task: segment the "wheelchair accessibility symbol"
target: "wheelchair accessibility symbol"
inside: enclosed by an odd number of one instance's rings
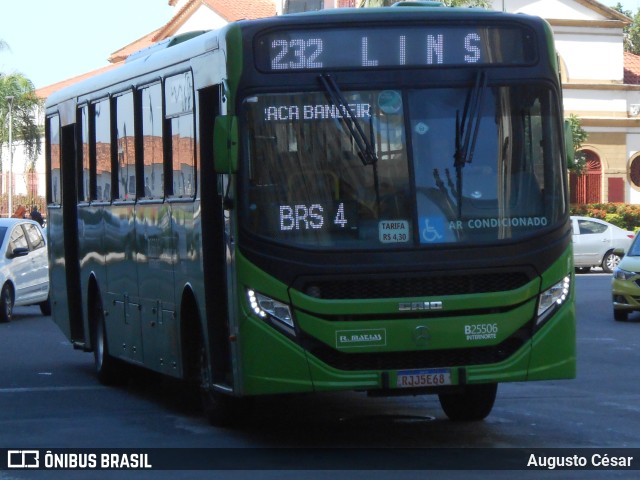
[[[442,218],[434,217],[421,217],[420,221],[421,243],[432,243],[441,241],[443,239],[444,225],[444,221]]]

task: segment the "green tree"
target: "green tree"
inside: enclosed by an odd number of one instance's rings
[[[42,106],[42,101],[36,95],[33,83],[23,75],[18,73],[4,74],[0,73],[0,148],[9,142],[9,111],[11,106],[12,132],[13,142],[19,142],[23,144],[27,158],[27,164],[24,168],[32,169],[41,151],[41,133],[38,127],[36,117],[38,108]],[[0,170],[3,160],[0,156]]]
[[[623,14],[631,19],[632,23],[623,28],[624,38],[624,50],[633,54],[640,55],[640,7],[635,14],[635,16],[631,10],[625,10],[621,3],[617,3],[612,9]]]
[[[580,175],[584,172],[586,165],[586,157],[581,150],[582,144],[586,141],[588,134],[582,127],[580,119],[575,114],[571,114],[566,120],[569,124],[572,132],[574,150],[575,154],[573,163],[569,164],[568,168],[570,172]]]

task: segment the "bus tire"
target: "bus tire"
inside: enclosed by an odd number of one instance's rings
[[[453,421],[476,421],[483,420],[491,411],[493,407],[497,392],[497,383],[490,383],[488,384],[468,385],[463,392],[445,393],[438,395],[441,406],[448,418]]]
[[[0,323],[7,323],[11,321],[13,313],[13,291],[11,285],[5,284],[2,288],[0,295]]]
[[[112,385],[117,383],[120,379],[120,369],[116,359],[109,355],[109,351],[106,333],[106,329],[104,312],[101,301],[98,300],[94,302],[93,313],[93,330],[92,334],[93,342],[94,364],[95,371],[99,381],[105,385]]]
[[[613,312],[614,319],[617,321],[623,322],[628,320],[628,315],[629,311],[623,310],[614,309]]]
[[[202,342],[200,340],[197,366],[199,371],[199,391],[203,414],[209,423],[214,426],[223,427],[239,425],[247,416],[248,400],[231,396],[214,390],[212,385],[211,376],[211,370],[208,364],[206,351]]]

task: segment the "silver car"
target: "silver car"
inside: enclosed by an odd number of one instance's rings
[[[41,312],[45,315],[50,315],[48,263],[47,246],[40,225],[34,221],[26,219],[2,218],[0,222],[0,322],[9,322],[12,318],[14,306],[31,305],[39,305]]]
[[[625,230],[605,221],[590,217],[572,216],[574,261],[576,269],[580,272],[587,272],[593,267],[601,267],[606,273],[611,273],[621,260],[620,256],[614,253],[614,249],[622,249],[626,252],[635,236],[633,232]]]

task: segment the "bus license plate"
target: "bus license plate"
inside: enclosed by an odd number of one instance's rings
[[[401,371],[397,372],[397,388],[408,388],[433,387],[447,385],[451,385],[451,374],[449,369],[444,368],[440,369],[413,370]]]

